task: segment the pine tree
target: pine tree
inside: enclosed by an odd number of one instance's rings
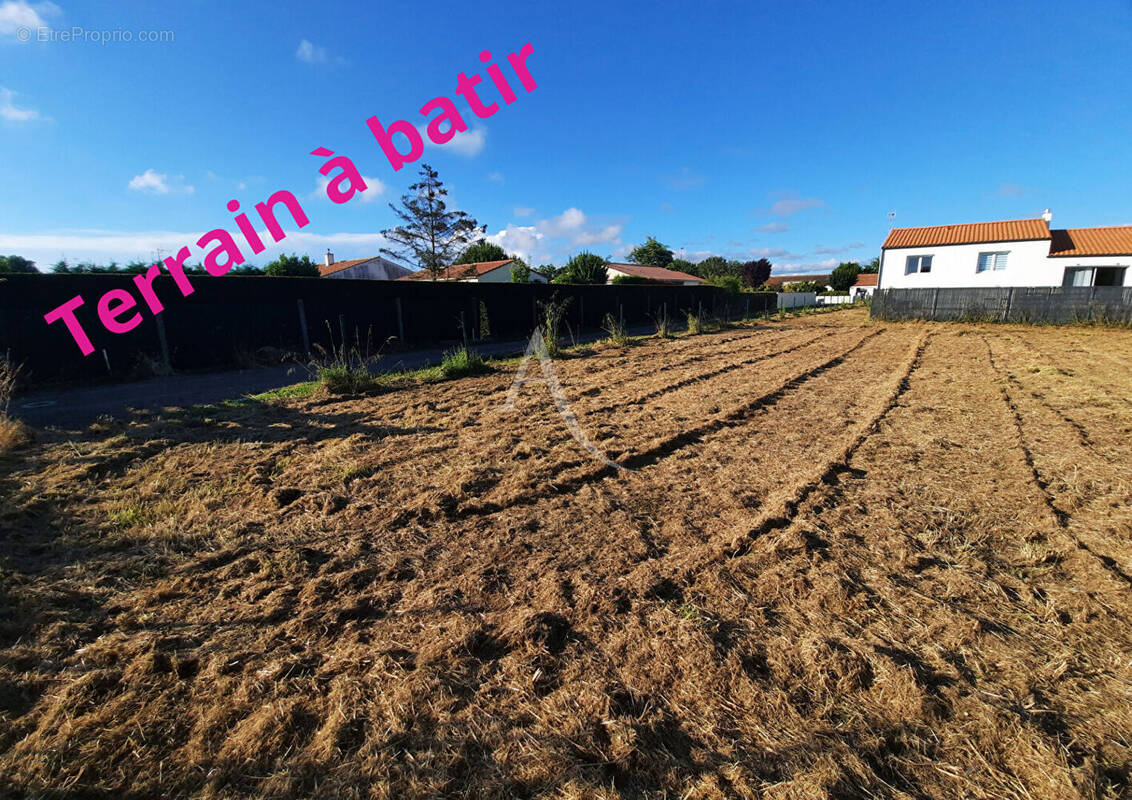
[[[464,249],[477,238],[483,235],[487,229],[463,211],[448,211],[444,199],[447,193],[435,170],[427,164],[422,164],[419,172],[420,180],[409,188],[409,192],[402,196],[400,206],[390,203],[390,207],[402,222],[400,226],[381,231],[392,247],[380,249],[382,253],[401,261],[411,263],[430,272],[435,281],[447,266],[453,264]]]

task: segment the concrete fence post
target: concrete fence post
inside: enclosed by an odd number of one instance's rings
[[[932,306],[930,314],[930,319],[935,322],[938,301],[939,289],[938,287],[933,290],[933,295]]]
[[[163,361],[166,369],[170,375],[173,371],[169,351],[164,323],[164,317],[159,314],[155,317],[157,331],[162,354]]]
[[[1009,321],[1013,305],[1014,294],[1015,290],[1013,286],[1008,289],[1007,301],[1003,313],[1002,322]]]
[[[395,306],[398,336],[398,342],[403,343],[405,339],[403,317],[402,302],[400,296],[395,298]]]
[[[297,304],[301,336],[302,342],[305,355],[309,358],[310,354],[310,343],[304,304],[303,299],[297,299]]]

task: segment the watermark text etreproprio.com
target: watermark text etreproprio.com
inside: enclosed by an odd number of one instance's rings
[[[107,44],[132,43],[171,43],[175,41],[174,30],[90,29],[75,25],[65,30],[40,26],[35,28],[21,27],[17,30],[17,39],[22,42],[72,43]]]

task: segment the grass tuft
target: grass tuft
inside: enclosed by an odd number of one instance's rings
[[[492,371],[481,355],[476,351],[465,346],[444,352],[440,370],[444,378],[450,379],[486,373]]]

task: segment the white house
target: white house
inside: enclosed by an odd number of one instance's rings
[[[439,281],[474,282],[482,283],[501,282],[511,282],[511,268],[514,258],[494,261],[452,265],[445,268],[434,278]],[[407,275],[400,280],[434,280],[433,274],[426,270],[421,270]],[[531,270],[529,279],[530,283],[546,283],[547,279],[542,275]]]
[[[892,229],[882,247],[879,288],[1049,287],[1066,286],[1129,286],[1129,268],[1132,264],[1132,226],[1065,229],[1050,229],[1052,216],[1047,209],[1041,218],[1022,220]]]
[[[854,284],[850,289],[850,295],[856,300],[872,296],[877,287],[879,276],[877,273],[859,273]]]
[[[396,280],[406,275],[410,274],[410,270],[380,256],[338,262],[334,260],[334,256],[328,249],[324,259],[324,264],[318,267],[320,277],[348,279]]]
[[[647,279],[654,282],[681,285],[699,285],[705,282],[702,278],[680,271],[646,265],[615,263],[606,263],[607,275],[607,283],[612,283],[615,277],[628,276]]]

